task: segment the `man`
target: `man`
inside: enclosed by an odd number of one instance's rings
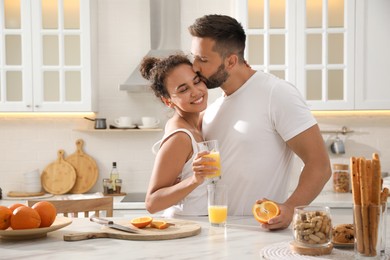
[[[277,78],[270,74],[252,70],[244,59],[244,53],[246,36],[241,24],[229,16],[219,15],[207,15],[197,19],[189,28],[192,38],[191,52],[194,57],[194,69],[206,79],[208,88],[220,87],[224,94],[206,109],[202,122],[203,137],[207,140],[215,139],[219,140],[222,168],[222,181],[229,186],[229,215],[252,215],[252,205],[259,199],[268,199],[277,202],[282,212],[261,227],[272,230],[287,228],[291,222],[295,206],[310,204],[321,191],[332,174],[328,155],[317,123],[297,89],[286,81]],[[297,187],[288,198],[288,186],[293,160],[294,153],[301,158],[304,164]],[[197,169],[194,163],[194,172]]]

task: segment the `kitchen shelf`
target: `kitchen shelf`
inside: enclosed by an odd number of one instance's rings
[[[160,128],[146,129],[140,129],[134,128],[136,129],[73,129],[73,131],[82,132],[89,132],[98,133],[96,132],[103,133],[112,133],[117,132],[115,133],[132,132],[160,132],[164,130]]]

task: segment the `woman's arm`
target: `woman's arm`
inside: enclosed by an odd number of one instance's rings
[[[185,132],[177,132],[168,138],[161,146],[156,158],[146,197],[146,209],[151,213],[155,213],[176,204],[184,198],[204,181],[204,177],[195,174],[190,177],[177,182],[177,179],[181,173],[185,164],[192,156],[193,152],[191,138]]]

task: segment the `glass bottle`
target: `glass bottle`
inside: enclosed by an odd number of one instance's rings
[[[334,192],[341,193],[345,193],[349,192],[350,188],[350,178],[348,170],[348,165],[344,164],[334,164],[333,167],[333,188]]]
[[[122,179],[116,179],[115,181],[116,193],[120,194],[121,192],[122,183]]]
[[[116,188],[116,181],[114,180],[119,179],[119,173],[118,171],[116,162],[113,162],[112,165],[111,173],[110,174],[110,178],[112,182],[113,193],[117,193]]]

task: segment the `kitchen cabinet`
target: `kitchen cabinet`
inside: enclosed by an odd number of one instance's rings
[[[357,10],[356,20],[356,78],[355,82],[356,88],[355,92],[356,96],[355,109],[390,109],[390,76],[389,72],[390,64],[390,52],[387,50],[390,45],[390,32],[388,26],[390,23],[390,1],[386,0],[381,0],[371,1],[365,0],[356,2],[356,12]]]
[[[0,111],[25,112],[51,112],[94,111],[95,95],[94,89],[96,85],[93,81],[96,68],[95,54],[96,18],[96,1],[84,0],[1,0],[0,5],[0,102]]]
[[[245,54],[249,63],[254,69],[269,72],[294,84],[301,92],[312,110],[350,110],[373,109],[390,109],[390,89],[388,85],[390,81],[390,75],[384,71],[390,66],[390,54],[385,54],[386,47],[390,43],[388,31],[386,27],[390,19],[388,15],[390,9],[388,1],[322,0],[260,0],[237,0],[237,16],[247,33],[247,49]]]

